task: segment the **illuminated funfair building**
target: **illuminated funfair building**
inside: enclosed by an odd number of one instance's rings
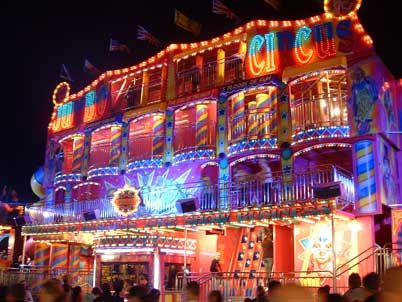
[[[165,301],[172,301],[169,290],[178,286],[177,280],[185,266],[196,281],[198,275],[207,285],[211,259],[220,254],[226,296],[248,296],[265,276],[262,260],[261,237],[264,227],[273,230],[274,246],[273,278],[295,281],[313,287],[329,284],[342,289],[351,270],[363,274],[379,268],[374,259],[375,246],[393,242],[401,231],[402,211],[397,209],[401,202],[398,177],[399,126],[398,117],[400,81],[396,81],[375,53],[372,40],[360,23],[356,13],[362,1],[327,1],[324,14],[301,20],[287,21],[254,20],[212,40],[186,44],[173,44],[138,65],[106,72],[81,91],[71,93],[69,83],[61,82],[55,89],[53,95],[54,109],[49,126],[44,180],[45,198],[29,209],[30,223],[22,228],[25,237],[36,242],[35,266],[70,272],[76,280],[84,276],[95,284],[111,281],[115,276],[136,281],[141,272],[147,272],[153,285],[163,291]]]

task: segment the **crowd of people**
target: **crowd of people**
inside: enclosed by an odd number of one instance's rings
[[[279,281],[271,280],[268,285],[268,291],[262,286],[258,286],[254,299],[246,298],[243,302],[402,302],[402,267],[396,267],[388,270],[381,279],[377,273],[370,273],[362,278],[356,272],[350,275],[348,281],[348,289],[343,295],[336,293],[331,293],[331,288],[327,285],[319,288],[315,296],[311,293],[311,289],[300,287],[293,284],[282,285]],[[79,286],[71,286],[67,275],[60,280],[55,278],[45,281],[42,285],[37,298],[38,302],[160,302],[160,291],[150,286],[147,274],[140,275],[138,284],[132,284],[128,281],[124,282],[112,282],[113,291],[108,283],[102,284],[100,288],[96,287],[89,291]],[[24,283],[17,283],[8,287],[0,286],[0,302],[34,302],[32,295]],[[200,286],[195,280],[186,284],[185,293],[182,302],[221,302],[225,301],[222,293],[218,290],[214,290],[209,293],[206,301],[200,297]]]
[[[91,288],[89,285],[75,286],[71,285],[70,277],[67,274],[60,279],[56,278],[52,278],[43,282],[38,295],[34,299],[30,290],[24,283],[17,283],[10,286],[0,286],[0,302],[32,302],[36,301],[43,302],[129,302],[159,302],[160,298],[160,292],[151,286],[147,274],[140,275],[138,284],[133,284],[128,280],[120,282],[114,281],[111,287],[109,283],[105,283],[98,287]]]

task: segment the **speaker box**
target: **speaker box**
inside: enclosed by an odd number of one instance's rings
[[[341,184],[338,182],[336,183],[328,183],[320,185],[314,186],[313,188],[314,198],[321,199],[326,199],[335,198],[341,196],[342,192],[341,188]]]
[[[197,202],[195,198],[191,198],[187,199],[181,199],[176,202],[176,207],[179,213],[186,213],[193,212],[197,210]]]
[[[99,210],[96,210],[92,211],[86,212],[83,214],[85,221],[95,220],[99,218]]]

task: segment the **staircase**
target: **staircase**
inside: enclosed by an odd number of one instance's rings
[[[348,278],[351,273],[356,272],[362,277],[369,273],[374,271],[382,277],[388,268],[399,265],[398,260],[402,255],[402,249],[397,248],[396,244],[389,244],[382,248],[378,245],[371,246],[356,256],[340,266],[336,270],[336,282],[333,282],[334,291],[342,292],[342,293],[346,291],[348,287]]]

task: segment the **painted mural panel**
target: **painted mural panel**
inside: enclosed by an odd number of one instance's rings
[[[399,253],[395,253],[396,259],[398,265],[402,265],[402,251],[401,253],[402,247],[402,210],[396,210],[392,211],[392,242],[396,244],[397,245],[392,247],[395,248],[399,250]]]
[[[381,183],[381,202],[387,205],[398,204],[398,198],[399,194],[397,170],[398,167],[395,149],[385,140],[383,138],[379,138],[379,156],[378,163],[380,175]]]
[[[396,100],[394,97],[394,83],[392,75],[386,69],[382,62],[377,57],[373,56],[350,67],[349,77],[350,91],[350,97],[348,101],[349,107],[352,135],[362,135],[382,132],[389,136],[393,141],[397,138],[390,134],[398,129],[398,123],[396,113]]]
[[[312,287],[318,287],[327,284],[332,284],[332,276],[334,261],[336,268],[341,268],[337,270],[338,279],[337,283],[347,285],[347,279],[350,273],[349,268],[358,273],[364,273],[371,268],[356,266],[352,267],[356,262],[348,262],[371,244],[369,239],[362,230],[370,227],[365,225],[366,221],[348,220],[335,219],[334,224],[334,241],[332,235],[332,221],[328,219],[315,223],[313,220],[310,224],[307,221],[295,226],[294,233],[295,231],[295,271],[303,272],[301,277],[307,277],[301,282],[305,285]],[[347,271],[347,274],[341,274],[342,271]],[[346,267],[340,267],[346,263]]]
[[[176,202],[181,199],[189,199],[194,198],[200,207],[206,206],[209,208],[216,207],[216,197],[210,189],[211,185],[217,182],[217,165],[205,165],[201,160],[189,163],[183,163],[177,166],[136,170],[121,177],[118,182],[114,176],[112,180],[104,181],[104,191],[102,194],[106,197],[112,197],[114,192],[125,185],[139,189],[144,206],[139,209],[138,215],[164,214],[162,215],[177,213]]]
[[[379,87],[373,77],[374,73],[374,64],[370,61],[368,61],[351,66],[350,78],[351,92],[349,102],[350,111],[352,115],[351,119],[352,129],[352,133],[356,135],[362,135],[377,132],[378,127],[374,121],[375,121],[378,114],[379,96]]]

